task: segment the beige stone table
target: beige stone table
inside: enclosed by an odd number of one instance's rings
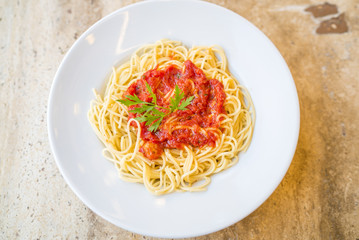
[[[359,0],[328,0],[333,6],[327,12],[319,10],[314,14],[304,10],[311,5],[323,4],[325,0],[219,0],[213,2],[230,9],[248,19],[266,34],[278,48],[289,65],[298,90],[301,113],[301,127],[298,145],[293,161],[283,181],[267,201],[247,218],[221,231],[194,239],[345,239],[352,240],[359,239],[359,53]],[[89,210],[68,187],[58,170],[49,146],[46,118],[48,96],[54,75],[64,55],[78,37],[96,21],[117,9],[135,1],[103,0],[0,0],[0,239],[154,239],[135,234],[112,225]],[[335,33],[320,34],[327,31]]]

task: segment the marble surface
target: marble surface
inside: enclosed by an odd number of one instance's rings
[[[234,11],[249,20],[265,33],[279,49],[289,66],[296,84],[300,100],[301,118],[301,127],[298,145],[293,161],[283,181],[267,201],[247,218],[221,231],[194,239],[359,239],[359,94],[359,2],[355,0],[332,0],[328,2],[337,6],[337,13],[315,18],[311,12],[305,11],[309,6],[322,4],[326,1],[306,0],[260,0],[256,1],[242,0],[213,0],[211,1]],[[66,0],[0,0],[0,198],[0,239],[156,239],[135,234],[114,226],[96,215],[84,205],[68,187],[58,170],[49,146],[46,118],[48,96],[54,75],[64,55],[78,37],[89,27],[98,20],[117,9],[136,1],[90,0],[86,1]],[[331,33],[319,34],[318,27],[324,23]],[[348,25],[346,31],[335,31],[344,24]]]

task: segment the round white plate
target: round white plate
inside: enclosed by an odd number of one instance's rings
[[[64,178],[71,188],[84,203],[97,214],[117,226],[140,234],[158,237],[191,237],[215,232],[239,221],[251,213],[269,197],[283,178],[291,162],[296,146],[299,130],[299,106],[295,85],[285,62],[276,48],[256,27],[238,15],[224,8],[206,2],[176,0],[178,1],[146,1],[120,9],[96,23],[79,38],[66,55],[57,72],[51,90],[48,107],[48,129],[51,146],[58,166]],[[252,96],[257,116],[253,139],[248,152],[240,154],[240,162],[233,167],[212,177],[212,181],[207,191],[198,193],[175,193],[162,196],[153,196],[140,184],[125,182],[119,179],[115,167],[102,156],[102,145],[94,133],[87,119],[90,101],[94,98],[92,88],[103,89],[105,81],[113,66],[127,58],[141,45],[154,42],[163,38],[182,41],[186,46],[216,44],[222,46],[228,58],[230,70],[249,91]]]

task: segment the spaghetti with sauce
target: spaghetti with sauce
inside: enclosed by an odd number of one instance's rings
[[[189,50],[179,42],[167,40],[161,40],[154,44],[146,45],[135,52],[129,61],[114,69],[106,87],[106,91],[103,98],[95,92],[96,99],[91,102],[91,107],[88,116],[90,122],[97,135],[105,145],[104,156],[115,164],[119,172],[120,177],[126,181],[144,183],[147,189],[154,194],[163,194],[175,191],[203,191],[210,182],[210,176],[234,165],[238,160],[239,152],[246,151],[249,146],[253,132],[255,116],[254,108],[247,90],[236,81],[227,69],[227,61],[223,51],[218,47],[193,47]],[[125,99],[130,96],[138,98],[144,104],[130,105],[126,106],[118,102],[118,99]],[[173,109],[173,100],[179,93],[183,94],[178,106],[187,99],[187,104],[185,108]],[[152,111],[157,112],[162,118],[148,122],[139,120],[146,114],[153,117]],[[145,113],[144,109],[137,111],[147,104],[153,106]],[[151,125],[157,124],[156,129]]]

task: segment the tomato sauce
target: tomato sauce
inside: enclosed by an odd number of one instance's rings
[[[219,129],[220,125],[218,118],[218,114],[225,114],[224,105],[226,97],[223,84],[215,79],[207,79],[202,70],[198,68],[189,60],[185,61],[183,71],[173,64],[162,70],[154,69],[148,71],[128,88],[124,95],[136,95],[143,101],[152,102],[152,98],[146,87],[145,82],[147,82],[156,96],[157,100],[157,105],[167,108],[169,108],[171,102],[170,98],[175,96],[172,93],[176,85],[184,92],[184,97],[182,101],[193,95],[194,97],[191,104],[186,107],[187,110],[176,110],[163,119],[157,131],[153,132],[149,131],[144,122],[140,123],[141,127],[141,137],[145,143],[140,147],[140,151],[148,158],[153,160],[161,156],[164,148],[173,148],[182,149],[187,145],[191,145],[194,147],[201,147],[207,145],[214,147],[217,137],[212,131],[204,131],[209,127]],[[135,113],[129,113],[129,119],[142,116],[141,114]],[[129,106],[129,110],[139,107],[139,105]]]

